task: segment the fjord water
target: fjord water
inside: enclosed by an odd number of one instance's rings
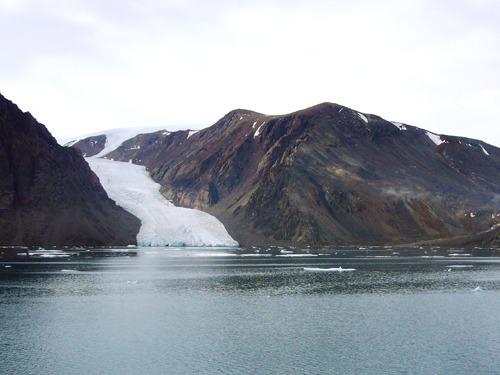
[[[140,249],[138,257],[89,259],[38,263],[0,263],[0,374],[491,374],[500,372],[500,258],[435,258],[403,257],[371,258],[337,258],[330,256],[239,256],[228,250],[200,249]],[[357,269],[352,272],[305,272],[304,268],[340,267]]]

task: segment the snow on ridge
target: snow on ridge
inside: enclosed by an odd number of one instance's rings
[[[438,146],[445,142],[442,140],[441,136],[427,131],[426,133],[425,133],[430,140]]]
[[[90,137],[103,135],[106,136],[106,141],[104,149],[97,155],[94,157],[102,157],[120,147],[124,142],[141,134],[147,134],[162,131],[161,135],[166,136],[172,133],[164,127],[132,127],[130,128],[116,128],[93,133],[86,134],[81,136],[62,140],[58,143],[66,147],[71,147],[79,141]],[[189,137],[200,130],[191,130],[188,136]],[[182,131],[186,129],[179,128],[173,131]]]
[[[150,177],[144,166],[93,157],[86,160],[97,175],[110,198],[116,201],[116,203],[140,219],[142,224],[137,237],[138,245],[143,246],[222,246],[229,247],[238,246],[237,242],[233,240],[227,232],[223,224],[214,217],[204,212],[192,209],[177,207],[163,197],[160,191],[160,185],[154,182]]]
[[[392,122],[392,124],[398,128],[398,129],[402,131],[406,131],[407,129],[406,125],[403,124],[399,122]]]
[[[266,122],[264,121],[257,129],[254,134],[254,138],[255,138],[260,135],[262,130],[261,130],[263,126],[264,126]]]
[[[368,123],[368,118],[363,114],[359,112],[357,112],[357,114],[360,118],[362,120],[366,123]]]
[[[71,147],[79,141],[81,139],[74,139],[76,140],[72,140],[67,142],[62,145],[65,147]]]
[[[480,143],[479,145],[483,152],[486,156],[490,156],[490,154]]]
[[[126,141],[140,134],[152,133],[158,131],[163,130],[167,130],[162,127],[145,127],[143,128],[121,128],[109,130],[102,133],[106,136],[106,141],[104,149],[93,157],[97,158],[101,157],[115,150],[119,147]]]
[[[196,131],[190,130],[187,136],[187,140],[188,139],[193,135],[199,132],[197,129]]]
[[[156,132],[164,129],[163,135],[171,133],[163,127],[132,127],[130,128],[116,128],[93,133],[86,134],[69,140],[58,142],[65,147],[70,147],[80,141],[90,137],[106,135],[106,140],[104,149],[94,157],[101,157],[109,153],[122,145],[122,143],[140,134],[144,134]]]

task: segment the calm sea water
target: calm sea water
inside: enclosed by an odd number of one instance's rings
[[[395,374],[500,374],[500,258],[335,258],[330,256],[280,257],[237,256],[225,250],[142,249],[137,257],[26,264],[18,263],[0,264],[0,374]],[[339,267],[358,269],[352,272],[305,272],[304,267]]]

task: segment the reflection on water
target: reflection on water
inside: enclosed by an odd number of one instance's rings
[[[484,374],[497,373],[500,365],[497,353],[500,348],[500,259],[466,256],[440,257],[372,257],[293,254],[286,250],[271,254],[245,253],[221,249],[140,249],[137,257],[52,260],[48,262],[26,262],[0,263],[0,373],[41,374],[254,374],[287,373],[341,374],[408,373]],[[339,272],[338,268],[356,270],[351,272]],[[320,270],[335,268],[331,273]]]

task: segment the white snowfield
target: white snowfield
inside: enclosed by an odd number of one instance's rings
[[[101,183],[111,199],[141,220],[141,227],[137,237],[138,246],[193,246],[235,247],[239,244],[232,239],[221,222],[213,216],[198,210],[177,207],[163,197],[160,191],[160,185],[154,182],[149,175],[144,166],[104,159],[103,157],[120,146],[123,142],[140,134],[150,133],[166,129],[162,128],[126,128],[111,130],[80,137],[66,146],[70,146],[79,140],[94,135],[106,135],[106,141],[105,148],[98,154],[86,159],[94,173],[99,177]],[[194,131],[188,134],[194,135]]]

